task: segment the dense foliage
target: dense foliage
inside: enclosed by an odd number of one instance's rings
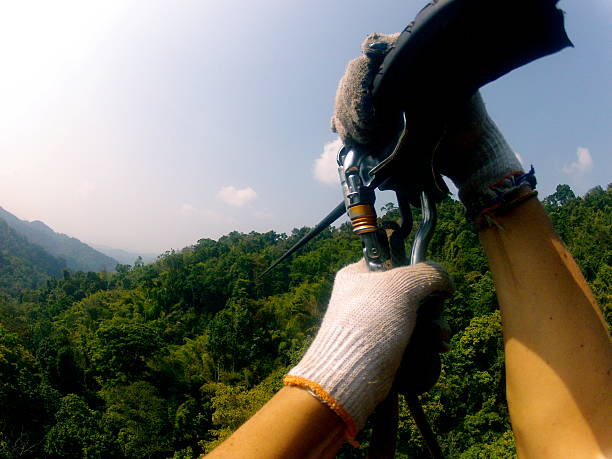
[[[294,230],[292,234],[231,233],[216,241],[205,239],[179,252],[167,252],[152,264],[118,265],[116,273],[66,272],[37,289],[21,282],[18,293],[5,283],[6,269],[0,271],[5,293],[0,296],[0,457],[173,458],[190,458],[213,448],[265,403],[280,386],[283,375],[300,357],[314,335],[328,300],[335,271],[360,256],[360,243],[346,226],[328,229],[291,261],[262,278],[257,276],[308,229]],[[431,245],[431,258],[444,264],[453,274],[458,289],[447,305],[447,316],[453,328],[452,350],[443,357],[443,373],[437,386],[422,398],[425,409],[448,457],[514,457],[514,447],[504,395],[503,341],[493,282],[476,235],[464,221],[461,205],[449,199],[439,206],[440,221]],[[580,199],[565,184],[544,201],[557,229],[579,263],[610,318],[612,191],[596,188]],[[422,457],[424,446],[402,400],[399,436],[399,457]],[[364,451],[345,446],[340,456],[363,457]],[[385,219],[394,219],[398,210],[387,204]],[[13,278],[26,280],[32,274],[24,269]],[[368,428],[361,434],[363,448],[368,447]]]

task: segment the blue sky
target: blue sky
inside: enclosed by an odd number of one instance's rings
[[[347,62],[358,54],[361,41],[370,32],[400,31],[426,2],[422,1],[275,0],[75,1],[25,1],[0,3],[0,55],[3,63],[0,91],[0,205],[23,219],[44,221],[54,229],[88,242],[137,251],[157,252],[189,245],[204,237],[216,238],[231,231],[286,231],[316,222],[342,199],[333,168],[322,158],[326,145],[336,140],[329,127],[336,86]],[[608,0],[560,1],[566,13],[566,27],[575,46],[512,73],[482,89],[489,111],[526,165],[535,164],[542,195],[550,194],[558,183],[569,183],[578,194],[611,181],[612,166],[612,3]],[[378,197],[381,205],[390,200],[389,194]]]

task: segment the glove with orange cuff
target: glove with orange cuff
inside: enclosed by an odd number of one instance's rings
[[[350,441],[364,425],[368,417],[390,391],[395,375],[415,324],[417,311],[421,302],[431,294],[448,293],[452,291],[452,283],[448,275],[439,265],[430,262],[379,272],[369,272],[364,261],[346,267],[337,273],[329,305],[318,334],[302,359],[284,378],[284,384],[304,388],[332,409],[347,424],[346,434]]]

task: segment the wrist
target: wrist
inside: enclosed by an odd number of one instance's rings
[[[534,169],[532,165],[529,172],[518,171],[507,175],[495,183],[484,188],[475,201],[472,201],[470,207],[466,207],[467,219],[480,229],[492,226],[500,226],[497,222],[498,218],[506,214],[517,206],[530,199],[537,196],[537,192],[535,189],[537,182]]]
[[[516,155],[494,122],[489,116],[479,93],[476,93],[468,103],[457,110],[449,119],[447,132],[442,140],[439,154],[436,159],[441,173],[448,176],[458,188],[460,201],[465,205],[467,220],[478,225],[483,224],[488,217],[492,217],[517,203],[535,194],[536,181],[533,169],[526,173]]]

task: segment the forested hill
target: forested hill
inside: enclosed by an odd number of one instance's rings
[[[12,228],[32,243],[38,245],[55,257],[60,258],[64,260],[68,268],[75,270],[91,271],[114,270],[118,262],[113,258],[106,255],[81,242],[77,239],[54,231],[41,221],[35,221],[31,222],[22,220],[4,209],[0,206],[0,220],[4,221]]]
[[[0,219],[0,291],[15,296],[20,294],[25,290],[40,287],[48,277],[58,277],[66,267],[66,262],[51,255],[39,246],[29,242],[8,225],[4,220]]]
[[[120,266],[116,273],[69,273],[37,290],[24,290],[18,299],[0,295],[0,458],[192,458],[214,447],[251,415],[280,387],[283,374],[299,359],[316,332],[328,300],[335,272],[343,265],[358,259],[361,253],[359,240],[346,225],[326,230],[297,255],[262,279],[259,274],[308,229],[294,230],[290,236],[273,232],[243,234],[234,232],[216,241],[205,239],[179,252],[167,252],[151,265]],[[443,355],[443,369],[439,383],[422,401],[447,458],[509,458],[515,455],[504,390],[503,341],[493,282],[476,235],[465,222],[461,205],[449,199],[439,205],[439,222],[428,257],[444,264],[454,277],[456,290],[445,311],[454,331],[451,351]],[[583,197],[575,197],[568,186],[559,186],[555,194],[543,200],[557,228],[578,261],[610,321],[612,274],[612,189],[595,188]],[[424,457],[423,443],[401,399],[397,457],[410,458]],[[345,446],[339,457],[364,457],[366,451]],[[387,204],[384,219],[395,219],[398,210]],[[369,444],[369,427],[359,435],[364,449]]]

